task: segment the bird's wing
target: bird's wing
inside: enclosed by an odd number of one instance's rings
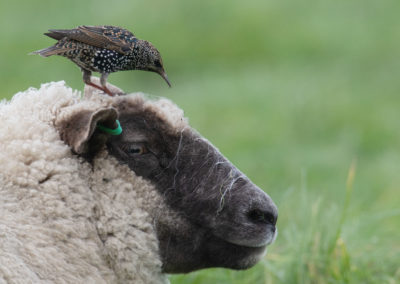
[[[80,26],[76,29],[62,30],[50,30],[46,35],[55,39],[59,40],[65,37],[74,40],[94,46],[107,49],[114,50],[122,54],[127,54],[134,48],[137,38],[130,32],[128,30],[117,27],[111,26]]]

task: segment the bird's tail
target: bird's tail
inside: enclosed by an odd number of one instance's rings
[[[61,54],[59,53],[64,53],[65,51],[66,50],[61,47],[57,47],[59,46],[56,45],[43,49],[31,52],[29,55],[38,54],[44,57],[48,57],[54,55]]]

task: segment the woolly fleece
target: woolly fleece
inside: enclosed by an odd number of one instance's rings
[[[111,106],[114,98],[87,94],[86,98],[81,99],[79,93],[65,86],[64,82],[43,84],[40,89],[32,89],[16,94],[10,102],[0,102],[0,205],[0,283],[168,283],[166,276],[162,274],[156,234],[152,224],[154,215],[162,211],[165,216],[168,209],[152,184],[137,176],[126,165],[121,165],[104,150],[98,154],[91,165],[73,152],[60,138],[57,128],[60,122],[81,109],[90,110]],[[168,100],[147,101],[141,94],[133,94],[131,100],[146,100],[146,106],[156,112],[178,128],[186,127],[187,123],[183,117],[183,112]]]

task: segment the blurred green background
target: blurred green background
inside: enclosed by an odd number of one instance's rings
[[[279,235],[275,243],[269,247],[267,256],[252,269],[240,272],[222,269],[210,269],[189,274],[170,276],[173,283],[400,283],[400,126],[400,1],[396,0],[312,0],[260,1],[214,0],[192,1],[182,0],[132,1],[76,1],[10,1],[0,0],[0,80],[2,88],[0,97],[9,98],[15,93],[45,82],[64,80],[69,86],[83,90],[81,72],[72,62],[60,57],[41,58],[27,53],[52,45],[55,41],[42,35],[48,28],[72,28],[82,24],[91,25],[109,24],[122,26],[134,32],[138,37],[151,41],[161,52],[167,72],[173,85],[171,90],[157,74],[137,71],[114,73],[108,80],[128,92],[139,91],[170,98],[183,108],[192,125],[217,146],[235,164],[274,199],[280,210],[278,225]],[[345,184],[349,173],[356,175]]]

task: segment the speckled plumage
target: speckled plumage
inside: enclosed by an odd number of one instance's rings
[[[68,58],[80,67],[83,73],[83,81],[87,84],[102,90],[111,96],[115,95],[106,87],[107,76],[112,72],[128,70],[142,70],[155,72],[161,75],[170,87],[168,78],[164,70],[160,53],[150,42],[138,39],[128,30],[112,26],[79,26],[78,28],[67,30],[51,30],[44,34],[59,41],[53,46],[32,53],[47,57],[53,55],[59,55]],[[97,72],[101,73],[101,86],[96,85],[90,81],[91,72]]]

